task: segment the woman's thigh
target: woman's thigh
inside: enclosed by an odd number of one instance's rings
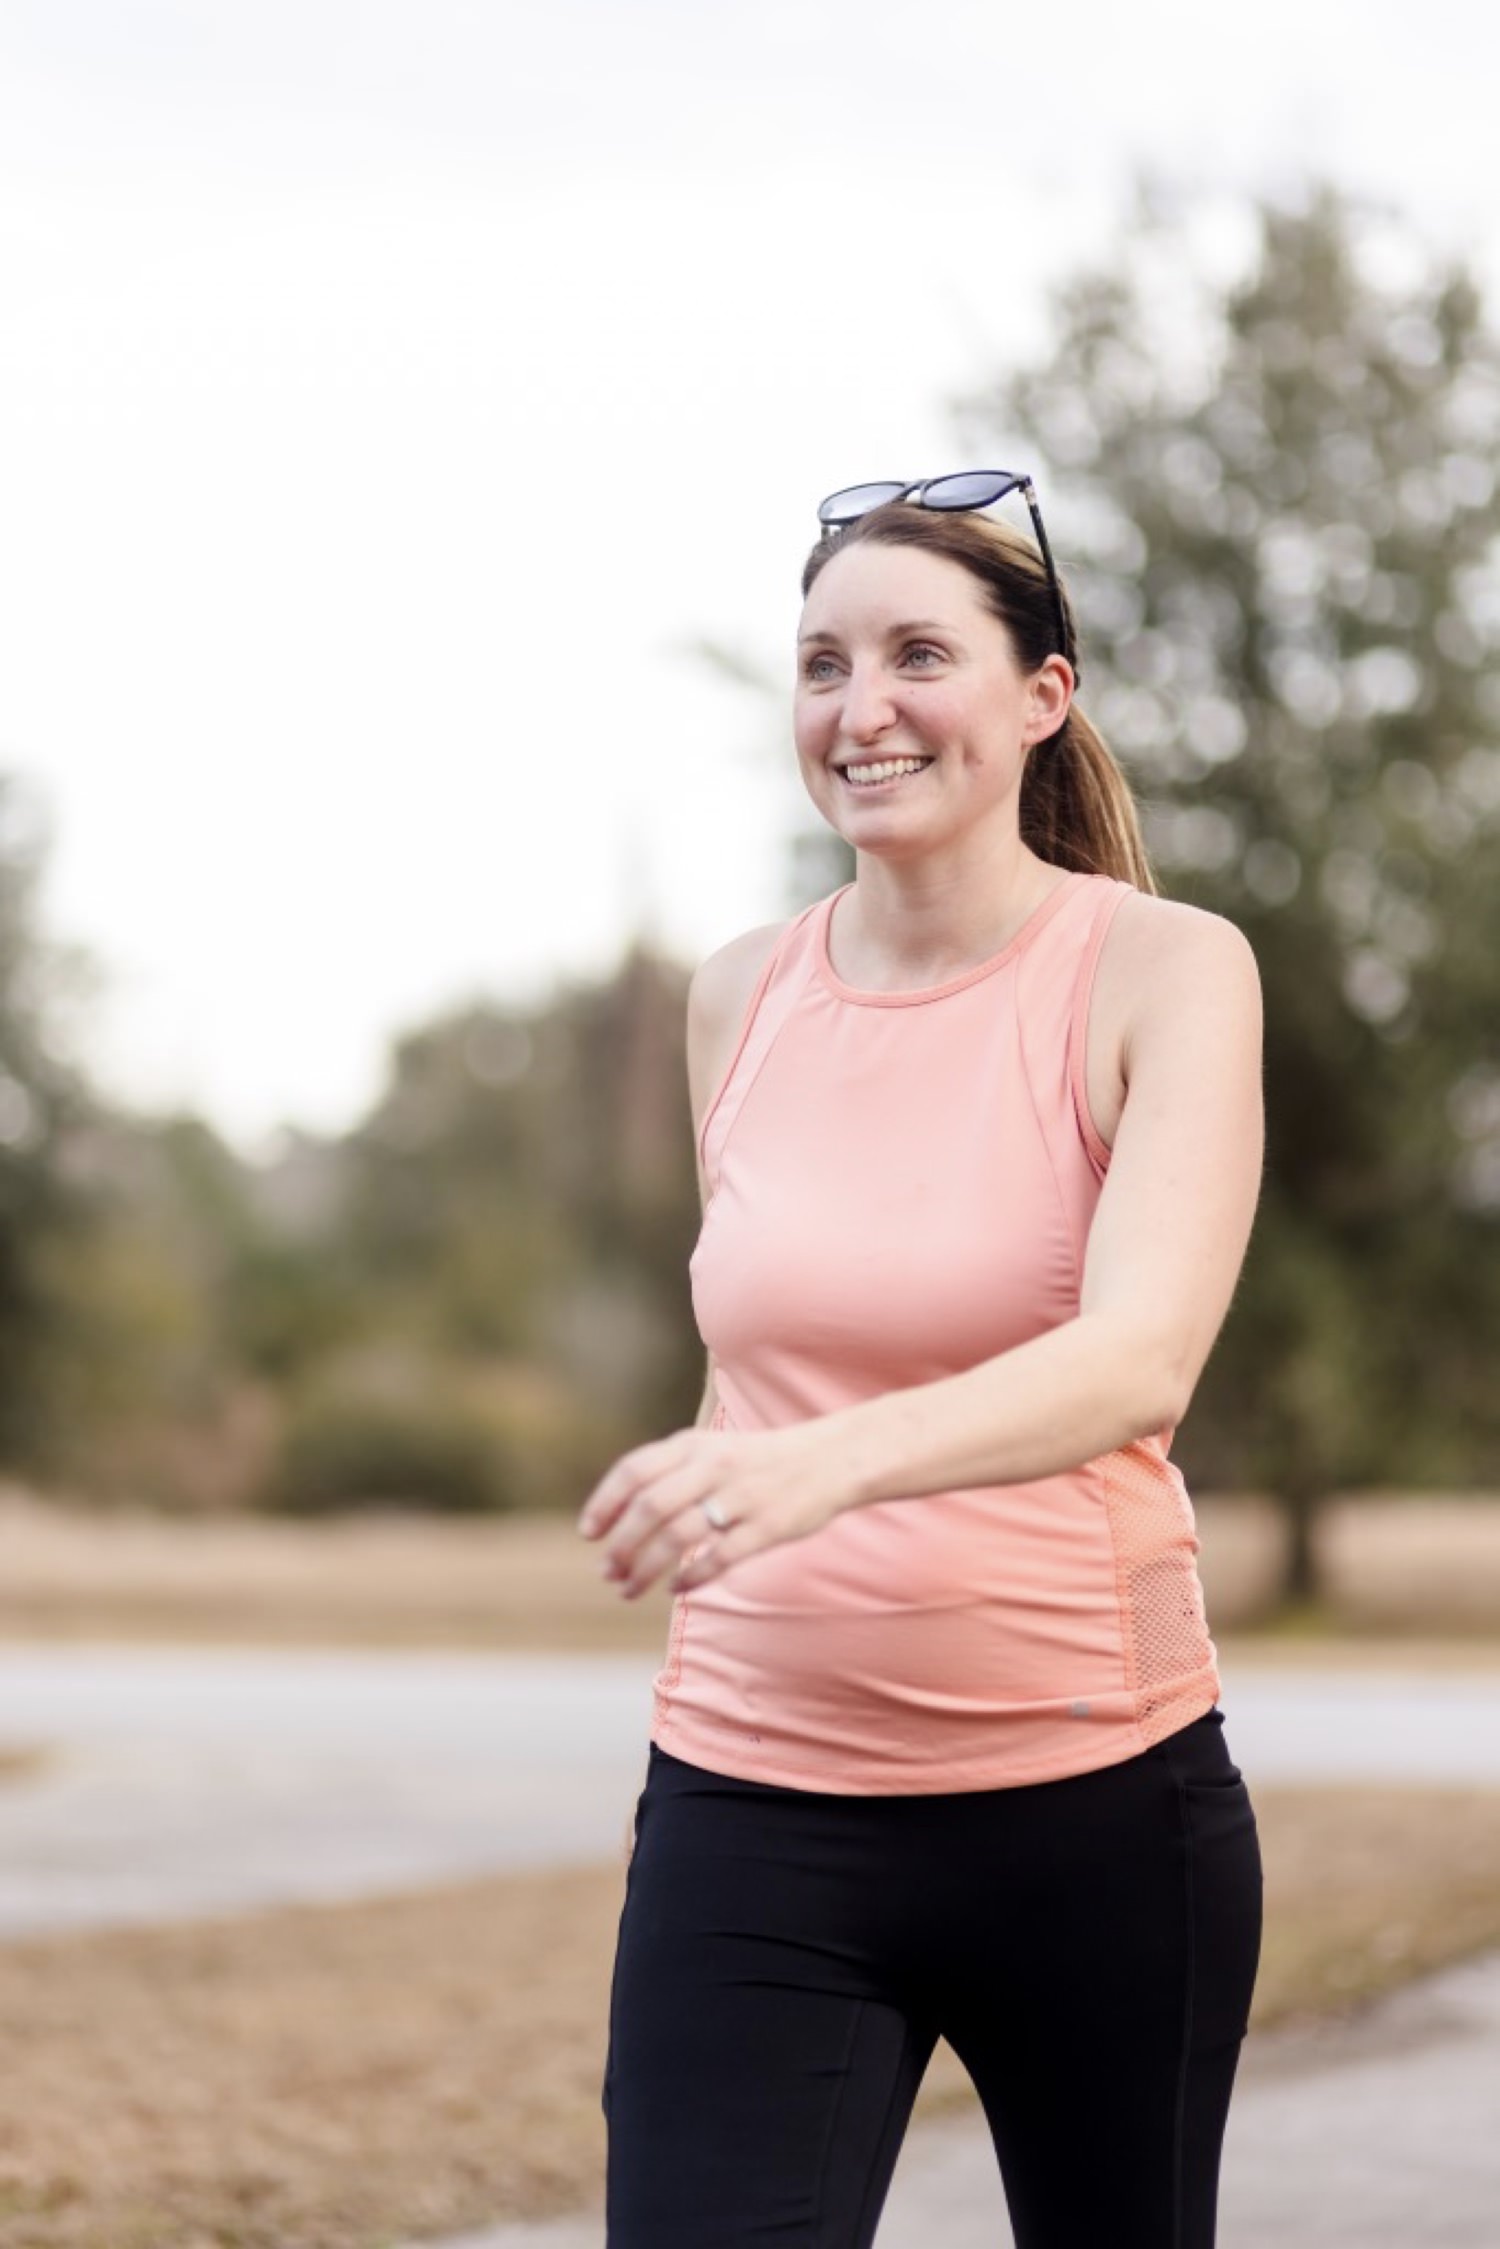
[[[878,1828],[860,1803],[715,1777],[655,1751],[641,1804],[616,1961],[604,2099],[609,2128],[608,2249],[731,2249],[773,2238],[811,2249],[868,2249],[934,2033],[908,2012],[887,1939],[897,1919],[879,1867]]]
[[[987,1797],[962,1898],[955,1897],[946,1924],[955,1935],[936,1971],[945,1995],[940,2024],[976,2082],[995,2137],[1018,2249],[1063,2249],[1106,2240],[1112,2249],[1212,2249],[1220,2150],[1258,1963],[1261,1923],[1261,1867],[1254,1813],[1215,1710],[1137,1757],[1099,1772]]]

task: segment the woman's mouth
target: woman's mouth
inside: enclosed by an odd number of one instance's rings
[[[907,778],[923,771],[934,762],[931,758],[901,757],[881,760],[853,761],[838,765],[836,769],[843,781],[853,789],[863,792],[898,785]]]

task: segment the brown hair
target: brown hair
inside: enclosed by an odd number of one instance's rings
[[[1108,875],[1154,895],[1158,888],[1148,860],[1131,787],[1105,742],[1074,702],[1059,732],[1032,747],[1021,783],[1020,814],[1021,840],[1043,860],[1072,870]],[[1040,552],[1015,529],[975,513],[929,509],[897,501],[875,508],[820,542],[809,556],[801,579],[804,599],[826,563],[847,546],[862,541],[919,548],[957,563],[977,581],[989,610],[1006,629],[1023,670],[1036,670],[1057,648],[1057,614]],[[1076,628],[1066,590],[1062,592],[1070,658],[1077,673]]]

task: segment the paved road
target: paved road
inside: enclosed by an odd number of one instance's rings
[[[0,1744],[49,1745],[55,1757],[41,1777],[0,1788],[0,1933],[175,1919],[285,1900],[349,1897],[515,1866],[590,1861],[615,1851],[640,1775],[652,1663],[623,1659],[260,1653],[12,1646],[0,1651]],[[1498,2249],[1500,2220],[1500,1957],[1409,1988],[1351,2027],[1250,2042],[1226,2147],[1223,2246],[1231,2249]],[[1469,1780],[1500,1786],[1500,1676],[1409,1676],[1225,1669],[1226,1736],[1251,1781],[1373,1777],[1420,1785]],[[912,2134],[880,2235],[880,2249],[1001,2249],[1010,2240],[989,2144],[969,2121],[956,2121]],[[444,2249],[601,2249],[597,2216],[554,2228],[505,2228]]]
[[[643,1762],[651,1665],[615,1659],[11,1647],[0,1650],[0,1743],[44,1744],[55,1754],[38,1778],[0,1787],[0,1934],[175,1920],[284,1902],[339,1900],[534,1865],[595,1862],[617,1850]]]
[[[0,1787],[0,1934],[171,1920],[294,1900],[327,1900],[420,1886],[508,1868],[595,1861],[616,1852],[642,1771],[653,1662],[621,1658],[207,1651],[10,1645],[0,1649],[0,1744],[47,1744],[54,1760],[38,1778]],[[1500,1781],[1500,1676],[1338,1675],[1311,1669],[1225,1673],[1226,1738],[1251,1781],[1370,1777],[1411,1782]]]
[[[1225,2146],[1220,2249],[1495,2249],[1500,2240],[1500,1954],[1396,1992],[1350,2024],[1254,2037],[1247,2043]],[[1008,2249],[1012,2241],[993,2155],[983,2127],[965,2117],[921,2127],[907,2140],[879,2234],[877,2249]],[[552,2225],[500,2227],[428,2249],[602,2249],[603,2222],[593,2215]]]

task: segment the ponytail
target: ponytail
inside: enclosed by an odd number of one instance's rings
[[[1125,776],[1099,733],[1075,703],[1058,733],[1031,749],[1019,796],[1021,840],[1043,860],[1075,871],[1108,876],[1155,896],[1159,889],[1144,846],[1136,802]]]

